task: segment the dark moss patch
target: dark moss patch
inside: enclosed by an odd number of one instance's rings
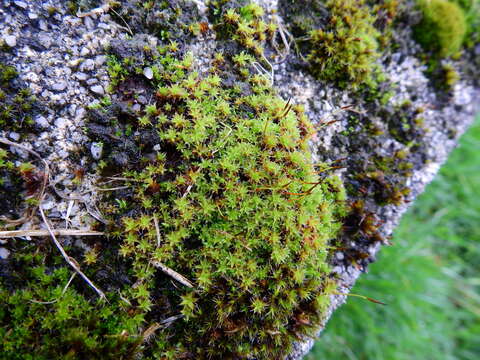
[[[169,41],[174,40],[183,43],[193,36],[192,32],[195,24],[201,21],[197,7],[193,1],[185,0],[155,1],[122,0],[116,2],[112,16],[120,25],[125,26],[127,23],[129,28],[134,34],[150,34],[155,36],[162,41]]]
[[[36,99],[22,81],[18,80],[18,74],[13,66],[6,65],[0,61],[0,129],[6,131],[30,131],[34,129],[33,115],[39,112],[40,108],[39,104],[37,104]]]

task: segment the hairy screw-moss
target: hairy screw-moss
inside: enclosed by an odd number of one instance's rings
[[[155,89],[154,100],[139,112],[131,125],[140,130],[156,134],[158,145],[155,152],[139,138],[135,139],[139,148],[144,148],[143,158],[124,172],[124,176],[133,180],[134,192],[128,203],[128,209],[118,209],[111,215],[122,223],[112,233],[123,238],[120,253],[131,260],[137,284],[129,294],[147,318],[157,321],[182,313],[183,318],[158,331],[151,352],[169,359],[188,358],[238,358],[277,359],[288,353],[294,340],[305,335],[313,335],[329,301],[328,294],[335,285],[329,278],[329,269],[326,261],[328,241],[334,237],[340,226],[338,219],[343,213],[344,190],[336,177],[320,178],[311,162],[307,140],[314,130],[300,106],[291,106],[276,95],[265,78],[255,73],[252,56],[242,53],[230,60],[218,57],[207,76],[193,71],[191,55],[181,57],[167,46],[150,66],[155,76],[148,86]],[[193,282],[195,289],[188,289],[155,269],[154,262],[164,264]]]

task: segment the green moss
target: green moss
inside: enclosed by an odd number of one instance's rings
[[[450,64],[444,64],[442,67],[444,78],[445,83],[444,84],[447,89],[452,89],[455,84],[459,81],[460,77],[460,76],[453,66]]]
[[[464,10],[466,18],[467,28],[466,34],[464,38],[464,43],[466,47],[472,47],[480,42],[480,0],[453,0]]]
[[[422,13],[423,17],[422,21],[415,27],[414,32],[416,39],[427,49],[432,51],[439,57],[447,57],[456,54],[461,48],[467,29],[465,14],[461,7],[453,2],[445,0],[418,0],[418,6]]]
[[[228,7],[224,5],[217,10],[211,10],[211,12],[216,12],[220,14],[215,18],[216,22],[215,28],[220,39],[227,40],[235,40],[242,48],[250,50],[255,55],[260,57],[264,56],[264,44],[266,40],[271,40],[277,28],[276,24],[272,22],[267,22],[263,20],[264,14],[264,9],[256,3],[248,2],[242,6],[236,7],[231,3],[227,3]],[[221,4],[210,4],[211,8],[216,9],[215,6],[221,6]]]
[[[290,31],[297,40],[297,49],[309,63],[309,69],[317,78],[331,82],[342,88],[348,87],[356,89],[362,86],[368,88],[375,88],[377,81],[377,77],[380,73],[376,61],[380,55],[382,47],[387,47],[391,36],[391,28],[398,11],[398,1],[394,0],[379,1],[331,0],[312,0],[300,1],[280,0],[280,6]]]
[[[6,65],[0,62],[0,129],[17,131],[32,126],[34,122],[32,118],[33,111],[36,104],[36,98],[33,96],[28,88],[21,87],[16,81],[18,74],[13,66]]]
[[[88,299],[75,289],[75,282],[68,284],[73,272],[65,266],[63,258],[48,255],[48,249],[44,248],[40,252],[36,244],[19,247],[12,255],[15,259],[10,261],[10,269],[4,267],[0,281],[0,351],[3,359],[35,360],[62,359],[132,359],[140,344],[141,337],[135,336],[143,317],[126,312],[127,305],[121,302],[118,296],[109,296],[109,303]]]
[[[254,58],[242,52],[231,60],[218,57],[207,75],[201,75],[192,70],[193,58],[189,55],[181,56],[169,47],[160,49],[161,55],[150,65],[155,77],[147,87],[155,89],[154,99],[127,122],[135,128],[155,135],[156,151],[139,135],[129,137],[140,152],[135,163],[129,163],[123,176],[131,179],[132,190],[126,204],[108,207],[116,225],[110,231],[121,239],[120,255],[132,260],[132,270],[138,285],[130,291],[130,297],[147,318],[160,323],[171,316],[184,316],[156,333],[156,340],[146,353],[170,359],[190,358],[280,358],[290,351],[293,341],[304,335],[313,335],[324,314],[334,283],[330,280],[327,262],[328,243],[339,230],[345,196],[340,181],[333,177],[319,178],[311,161],[307,140],[314,130],[300,107],[289,104],[277,96],[263,76],[252,73]],[[155,269],[154,263],[160,263],[181,274],[194,284],[191,290]],[[122,83],[117,86],[121,98]]]
[[[325,5],[330,14],[328,23],[324,28],[316,29],[310,32],[311,49],[307,58],[311,64],[312,70],[316,77],[329,81],[333,81],[342,87],[351,86],[355,88],[362,84],[374,85],[373,75],[376,67],[375,60],[379,57],[377,40],[380,34],[374,27],[375,16],[371,15],[371,10],[364,1],[344,0],[327,0]]]

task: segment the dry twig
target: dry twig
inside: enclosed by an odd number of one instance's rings
[[[162,271],[166,274],[170,276],[174,279],[186,286],[190,288],[194,288],[193,284],[187,279],[182,275],[158,261],[152,261],[151,264]]]

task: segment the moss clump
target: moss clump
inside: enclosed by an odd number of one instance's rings
[[[454,0],[463,10],[465,14],[466,18],[467,28],[466,34],[464,38],[464,45],[467,47],[472,47],[480,42],[480,0]]]
[[[228,8],[223,8],[216,26],[217,33],[220,38],[237,41],[239,45],[251,51],[257,56],[264,56],[264,45],[265,41],[271,39],[277,29],[277,25],[272,22],[267,23],[262,18],[264,14],[264,9],[258,4],[249,2],[245,5],[240,7],[233,7],[230,3]]]
[[[374,28],[375,17],[371,14],[371,10],[363,0],[358,1],[352,0],[327,0],[325,5],[330,14],[327,25],[323,28],[312,30],[310,34],[310,40],[311,49],[307,58],[311,65],[312,71],[318,78],[330,81],[334,81],[341,87],[351,86],[355,88],[362,84],[373,85],[373,75],[375,68],[375,60],[379,57],[377,37],[381,34]]]
[[[111,209],[116,223],[111,233],[123,239],[119,254],[132,261],[132,270],[137,282],[130,295],[133,303],[146,313],[146,318],[161,323],[174,316],[177,320],[157,332],[149,354],[169,359],[223,359],[236,358],[277,359],[288,353],[294,340],[304,335],[313,335],[329,301],[328,295],[334,284],[329,278],[329,269],[326,261],[328,244],[340,227],[338,219],[343,213],[344,192],[337,178],[320,178],[311,162],[307,140],[314,130],[300,107],[290,105],[276,95],[264,77],[254,73],[253,58],[245,53],[234,56],[233,64],[217,55],[209,74],[201,75],[192,70],[193,58],[189,55],[182,56],[168,47],[160,50],[161,54],[151,65],[155,77],[147,86],[155,92],[150,104],[142,107],[136,118],[129,117],[125,125],[154,134],[156,146],[152,147],[150,140],[131,133],[125,135],[141,153],[136,155],[137,163],[129,162],[123,176],[132,179],[132,188],[123,204]],[[193,283],[193,288],[187,288],[157,269],[159,263],[181,274]]]
[[[456,54],[461,48],[467,29],[465,14],[461,7],[453,2],[445,0],[419,0],[418,5],[423,15],[422,21],[415,27],[414,32],[416,39],[427,49],[432,51],[439,57],[447,57]]]
[[[141,343],[141,337],[135,336],[139,325],[144,317],[126,312],[125,305],[116,296],[109,296],[109,304],[88,299],[75,289],[76,280],[69,284],[72,274],[69,267],[65,266],[63,258],[49,254],[48,248],[41,247],[40,252],[36,244],[26,246],[22,243],[12,255],[14,259],[9,261],[8,267],[2,264],[0,283],[0,351],[3,359],[17,360],[78,359],[131,359]]]
[[[16,82],[18,74],[13,66],[6,65],[0,62],[0,130],[11,130],[16,131],[26,127],[32,126],[34,122],[32,116],[36,103],[36,98],[33,96],[28,88],[20,87],[18,82]]]

